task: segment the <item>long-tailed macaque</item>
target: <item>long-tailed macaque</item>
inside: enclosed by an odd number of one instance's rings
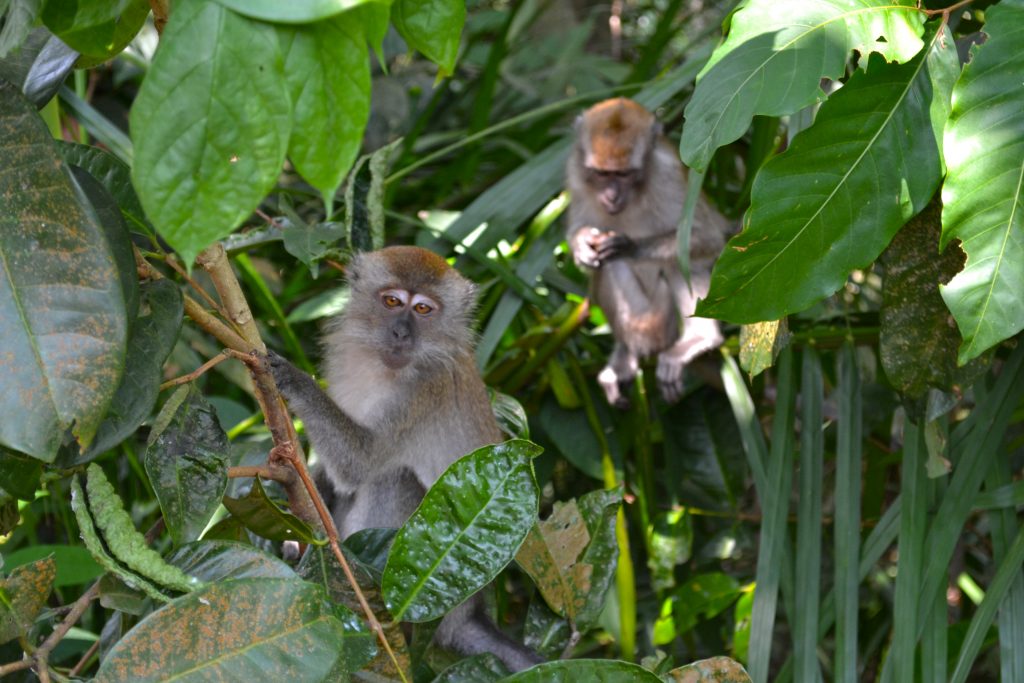
[[[685,201],[686,183],[677,151],[662,136],[661,127],[652,113],[630,99],[618,98],[599,103],[582,114],[576,122],[576,142],[567,165],[567,185],[571,195],[568,241],[577,263],[592,270],[591,292],[608,319],[615,337],[614,351],[598,378],[610,403],[623,408],[628,406],[628,390],[637,373],[639,358],[658,354],[656,376],[662,396],[671,403],[682,397],[684,366],[699,355],[722,344],[722,336],[716,320],[692,317],[697,299],[707,295],[712,265],[722,249],[730,225],[702,196],[697,206],[691,237],[690,260],[690,285],[684,279],[677,258],[677,228]]]
[[[349,268],[350,299],[347,308],[325,337],[324,351],[329,397],[312,379],[279,356],[271,355],[270,366],[281,391],[303,423],[323,465],[320,481],[326,478],[333,489],[332,515],[342,537],[368,527],[400,527],[413,512],[426,491],[452,462],[477,448],[503,440],[474,360],[471,317],[475,302],[475,286],[434,253],[417,247],[393,247],[355,257]],[[442,621],[434,637],[440,646],[466,654],[492,652],[514,671],[524,669],[542,660],[533,652],[505,635],[485,616],[479,594],[453,610]]]

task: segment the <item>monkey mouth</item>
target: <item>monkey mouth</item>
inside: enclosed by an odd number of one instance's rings
[[[399,370],[407,366],[412,361],[412,354],[403,350],[389,350],[381,353],[381,360],[387,368],[394,370]]]
[[[621,212],[625,207],[625,203],[616,202],[612,202],[602,201],[601,203],[606,212],[610,215],[615,215]]]

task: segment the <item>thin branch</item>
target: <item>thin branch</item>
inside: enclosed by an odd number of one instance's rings
[[[98,650],[100,645],[100,640],[98,637],[84,654],[77,664],[73,667],[69,673],[70,677],[78,676]]]
[[[153,13],[155,27],[159,35],[162,35],[162,32],[168,20],[169,10],[169,0],[148,0]]]
[[[168,381],[160,385],[159,390],[162,391],[166,389],[193,381],[220,363],[228,359],[231,356],[223,351],[206,362],[198,368],[191,372]]]
[[[942,15],[947,18],[955,11],[970,4],[974,0],[962,0],[946,8],[934,9],[922,9],[923,13],[930,17],[938,15]]]
[[[225,319],[230,320],[230,316],[210,294],[198,283],[193,279],[172,254],[167,257],[164,262],[184,279],[189,285],[207,304],[212,309],[216,311]]]
[[[300,479],[293,468],[284,466],[270,465],[260,465],[258,466],[241,466],[229,467],[227,475],[230,478],[251,478],[258,477],[265,480],[270,480],[278,482],[284,485],[295,485]]]
[[[218,242],[204,250],[197,256],[196,261],[210,276],[227,313],[226,317],[239,328],[244,338],[256,349],[262,353],[267,351],[260,336],[257,325],[222,245]]]

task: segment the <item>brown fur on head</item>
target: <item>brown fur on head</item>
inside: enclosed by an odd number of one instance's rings
[[[582,114],[579,126],[580,141],[584,154],[583,164],[588,168],[605,171],[622,171],[641,168],[644,157],[651,145],[652,133],[657,125],[653,114],[642,106],[627,98],[614,98],[596,104]]]

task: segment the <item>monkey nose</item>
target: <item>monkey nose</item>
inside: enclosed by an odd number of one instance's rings
[[[399,320],[394,323],[391,330],[393,338],[398,341],[407,341],[411,336],[411,329],[407,321]]]

